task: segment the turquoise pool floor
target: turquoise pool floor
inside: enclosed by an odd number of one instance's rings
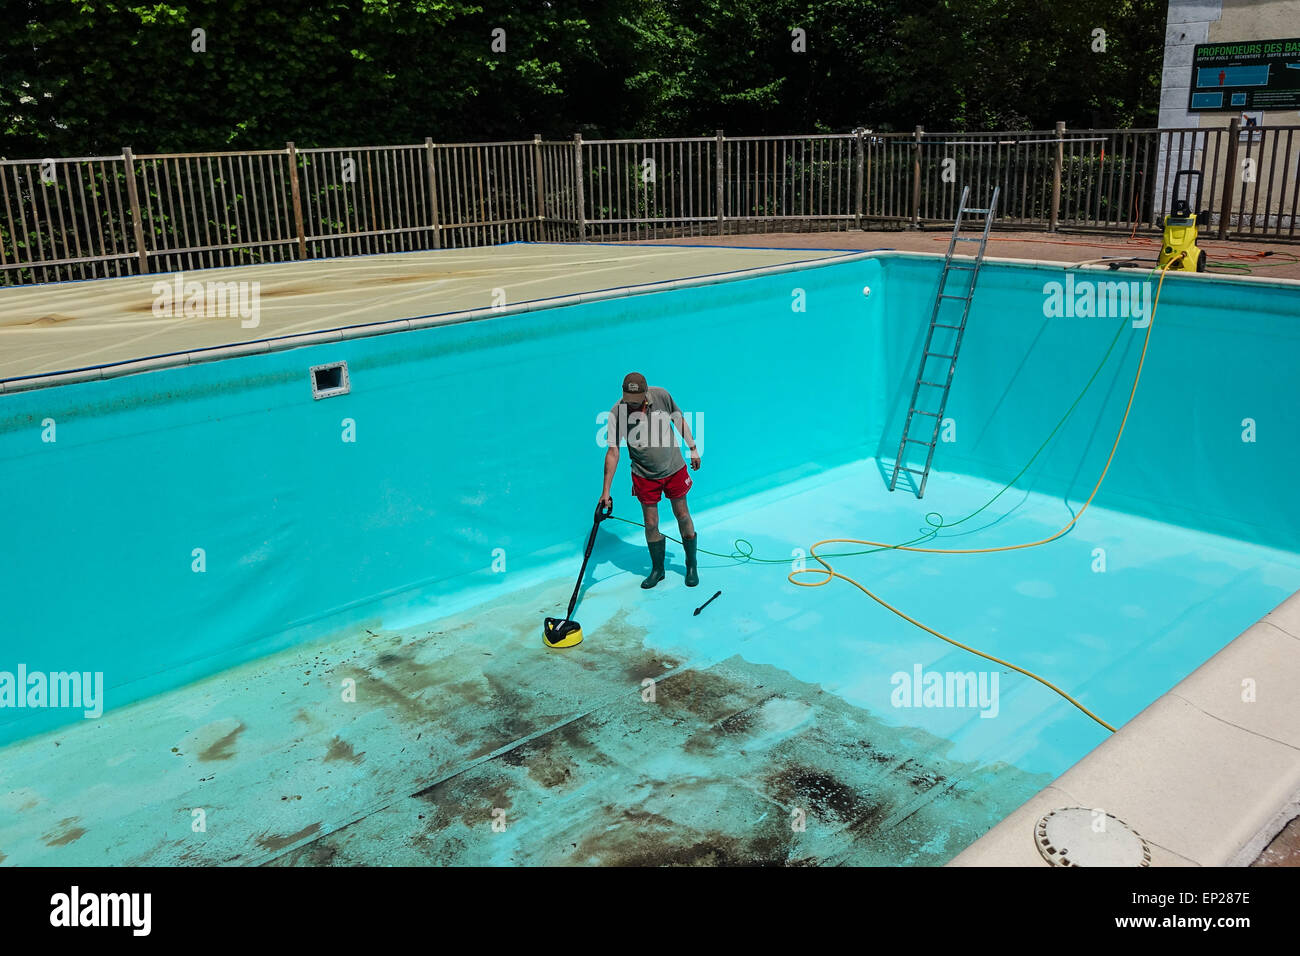
[[[557,564],[553,577],[523,587],[503,576],[500,595],[478,607],[421,624],[373,625],[239,667],[187,687],[0,750],[0,863],[47,865],[173,864],[865,863],[938,864],[949,859],[1099,742],[1106,732],[1040,685],[949,646],[883,610],[843,581],[808,590],[786,582],[787,568],[705,557],[700,589],[682,586],[680,548],[670,545],[670,578],[650,593],[638,587],[646,563],[638,528],[604,524],[578,614],[588,640],[568,652],[540,646],[540,619],[566,604],[577,558]],[[1044,548],[986,556],[868,555],[835,563],[923,622],[1056,681],[1115,724],[1124,722],[1300,585],[1300,557],[1093,508],[1069,536]],[[759,557],[783,557],[829,535],[910,538],[929,509],[959,517],[997,489],[983,481],[937,475],[924,502],[884,491],[875,461],[837,468],[696,516],[702,547],[727,552],[734,537],[747,537]],[[997,671],[997,716],[982,717],[979,707],[894,707],[892,674]],[[953,540],[954,546],[986,546],[1043,537],[1069,519],[1061,499],[1015,493],[982,529]],[[691,611],[720,587],[724,593],[697,618]],[[1098,547],[1105,549],[1106,571],[1094,571]]]

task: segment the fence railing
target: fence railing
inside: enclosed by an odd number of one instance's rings
[[[843,134],[602,140],[527,141],[299,149],[140,155],[125,148],[121,155],[32,160],[0,160],[0,284],[61,281],[267,262],[528,241],[620,240],[785,230],[916,227],[952,222],[961,187],[969,184],[976,203],[1001,186],[1000,227],[1152,233],[1170,210],[1175,172],[1193,168],[1202,174],[1200,209],[1209,210],[1215,235],[1295,240],[1300,203],[1300,126],[1243,129],[1235,118],[1227,128],[1067,131],[1062,123],[1052,130],[972,133],[875,133],[864,128]]]

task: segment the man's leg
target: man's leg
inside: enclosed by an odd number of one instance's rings
[[[664,579],[665,540],[659,528],[658,501],[653,503],[641,502],[643,510],[645,534],[652,561],[651,573],[643,580],[641,587],[647,589],[652,588]]]
[[[689,587],[697,586],[699,582],[696,550],[697,540],[694,525],[688,509],[686,496],[669,500],[674,514],[677,519],[685,552],[686,568],[685,584]]]

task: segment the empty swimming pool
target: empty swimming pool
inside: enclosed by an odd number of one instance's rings
[[[940,531],[929,546],[977,550],[1045,538],[1070,521],[1106,466],[1148,331],[1140,317],[1061,307],[1057,289],[1116,277],[1096,270],[990,263],[981,274],[925,499],[887,489],[939,272],[936,258],[884,254],[732,281],[636,294],[0,395],[0,456],[8,479],[0,585],[7,614],[0,669],[15,675],[13,704],[0,709],[0,850],[12,863],[308,863],[945,862],[1105,738],[1108,731],[1042,684],[938,640],[839,581],[805,589],[788,581],[816,541],[839,536],[901,543],[980,508],[1029,463],[1022,477],[974,519]],[[1296,417],[1286,397],[1300,348],[1292,286],[1176,277],[1165,282],[1126,430],[1095,502],[1070,532],[1043,547],[986,554],[869,553],[833,558],[834,565],[927,626],[1050,680],[1119,727],[1300,586],[1300,506],[1290,488],[1300,463]],[[567,652],[542,648],[541,619],[565,607],[599,487],[601,414],[634,368],[689,410],[704,459],[691,498],[703,550],[701,588],[682,587],[680,546],[669,543],[669,580],[649,593],[638,586],[647,562],[638,527],[610,520],[601,526],[578,613],[588,640]],[[19,695],[18,668],[26,675],[103,674],[102,717]],[[349,390],[318,399],[310,370],[346,361]],[[615,515],[636,521],[625,470],[614,485]],[[195,833],[191,810],[217,807],[223,825]]]

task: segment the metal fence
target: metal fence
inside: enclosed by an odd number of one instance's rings
[[[922,225],[953,221],[961,186],[969,184],[975,197],[988,197],[995,185],[1001,187],[1000,225],[1027,228],[1145,232],[1157,231],[1171,206],[1175,172],[1190,168],[1202,173],[1201,209],[1211,211],[1211,223],[1221,238],[1241,231],[1286,240],[1295,238],[1296,195],[1280,204],[1281,193],[1255,195],[1246,188],[1261,185],[1257,170],[1240,164],[1236,146],[1262,152],[1261,137],[1284,145],[1271,156],[1270,172],[1284,179],[1288,163],[1294,167],[1300,139],[1292,140],[1298,126],[1242,132],[1234,121],[1229,128],[1203,129],[1048,131],[979,134],[914,132],[870,137],[866,147],[869,187],[865,215],[871,219]]]
[[[146,155],[122,155],[34,160],[0,160],[0,284],[59,281],[267,262],[528,241],[621,240],[788,230],[924,227],[953,221],[961,186],[970,185],[977,204],[1001,186],[1000,227],[1153,233],[1171,207],[1174,173],[1189,168],[1203,173],[1200,209],[1209,210],[1216,235],[1295,241],[1300,187],[1300,127],[1241,128],[1235,118],[1227,128],[1067,131],[1061,123],[1053,130],[980,133],[877,133],[864,129],[844,134],[618,140],[566,140],[328,148]]]

